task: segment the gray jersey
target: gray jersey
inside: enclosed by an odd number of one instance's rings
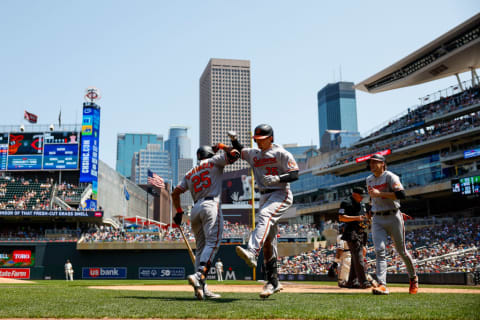
[[[290,171],[295,171],[299,170],[298,166],[292,154],[279,145],[272,144],[272,147],[264,152],[256,148],[243,148],[242,150],[241,157],[250,164],[253,169],[255,179],[258,186],[261,190],[266,189],[284,189],[289,187],[289,183],[283,182],[279,182],[268,187],[264,185],[263,176],[266,175],[279,175],[284,174]]]
[[[177,187],[183,191],[190,190],[192,197],[195,202],[200,199],[207,197],[217,197],[220,195],[222,188],[222,177],[225,165],[229,164],[225,153],[219,153],[208,159],[201,160],[199,164],[188,172],[186,174]]]
[[[384,171],[379,177],[375,177],[373,174],[367,177],[366,184],[368,189],[373,188],[377,189],[381,192],[394,192],[399,191],[404,189],[402,185],[398,176],[393,173],[389,171]],[[377,212],[381,211],[392,210],[400,208],[400,200],[393,200],[385,198],[376,197],[372,199],[372,212]]]

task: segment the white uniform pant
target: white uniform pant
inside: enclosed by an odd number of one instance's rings
[[[340,285],[344,285],[348,282],[351,264],[351,256],[350,251],[343,251],[341,254],[339,261],[338,270],[338,284]]]
[[[265,194],[260,196],[260,209],[255,218],[256,226],[249,239],[248,248],[257,258],[263,246],[264,252],[264,261],[267,262],[274,258],[278,258],[277,243],[277,238],[278,228],[277,223],[280,218],[288,209],[292,205],[293,197],[290,190],[280,190]]]
[[[386,284],[387,265],[386,256],[386,244],[388,234],[392,239],[396,250],[404,262],[405,263],[410,279],[416,275],[412,257],[407,250],[405,244],[405,238],[404,221],[399,210],[395,215],[391,214],[386,216],[374,215],[372,222],[372,233],[376,256],[376,273],[379,284]]]
[[[65,270],[66,280],[69,281],[67,280],[73,281],[73,270]]]
[[[214,200],[201,200],[193,206],[191,213],[191,225],[196,241],[196,253],[195,251],[196,261],[195,268],[197,271],[202,261],[206,265],[210,265],[218,251],[222,239],[223,229],[223,216],[218,202]]]
[[[223,281],[223,275],[221,269],[216,269],[217,275],[217,280],[219,281]]]

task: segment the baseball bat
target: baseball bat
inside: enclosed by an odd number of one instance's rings
[[[192,262],[195,268],[195,261],[196,263],[195,254],[194,256],[193,251],[182,229],[179,225],[178,227],[180,231],[184,241],[187,247],[188,251],[189,254]]]

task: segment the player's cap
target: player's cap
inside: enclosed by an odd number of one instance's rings
[[[255,129],[253,139],[264,139],[269,137],[273,137],[273,129],[270,125],[266,124],[259,124]]]
[[[359,195],[365,194],[365,189],[361,187],[354,187],[352,190],[353,193],[361,194]]]
[[[386,160],[384,156],[377,154],[375,154],[371,156],[367,161],[375,160],[376,161],[386,162]]]

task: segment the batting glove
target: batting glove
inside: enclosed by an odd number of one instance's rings
[[[237,139],[237,135],[236,131],[230,130],[231,131],[227,131],[227,134],[231,140],[235,140]]]
[[[280,182],[280,177],[277,175],[265,175],[264,178],[264,184],[268,186],[275,184],[279,182]]]
[[[173,220],[176,225],[180,226],[182,222],[183,215],[183,211],[179,212],[177,212],[174,217]]]

